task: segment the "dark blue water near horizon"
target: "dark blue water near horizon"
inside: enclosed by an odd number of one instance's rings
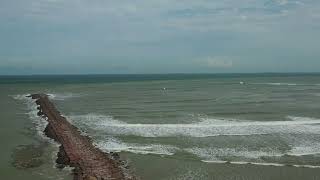
[[[173,80],[196,79],[200,79],[223,78],[235,78],[242,77],[246,78],[255,77],[297,77],[320,76],[320,73],[313,72],[311,73],[216,73],[197,73],[191,74],[187,73],[157,74],[83,74],[65,75],[61,74],[53,75],[0,75],[0,83],[3,84],[28,83],[89,83],[118,82],[141,81],[166,80]]]

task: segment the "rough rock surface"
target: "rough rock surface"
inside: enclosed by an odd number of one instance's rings
[[[45,94],[34,94],[30,96],[37,101],[39,111],[38,115],[44,117],[48,122],[45,132],[46,135],[61,144],[58,155],[57,162],[62,167],[67,165],[73,167],[74,180],[128,180],[132,180],[136,179],[135,177],[130,175],[125,167],[123,167],[123,162],[114,158],[113,155],[105,153],[93,146],[90,138],[82,135],[77,128],[68,122],[59,112],[54,105]]]

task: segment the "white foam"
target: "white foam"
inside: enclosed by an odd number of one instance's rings
[[[303,143],[296,142],[299,144],[290,145],[292,150],[280,151],[276,149],[268,148],[262,148],[258,150],[250,150],[242,147],[236,148],[216,148],[212,147],[200,148],[196,147],[184,149],[185,151],[195,155],[201,159],[205,162],[226,162],[225,159],[240,160],[240,162],[233,162],[236,164],[244,163],[244,164],[248,163],[262,165],[275,165],[278,163],[265,163],[262,157],[272,157],[278,159],[287,155],[298,157],[299,156],[312,155],[316,155],[320,153],[320,147],[319,149],[320,143],[318,142],[311,141]],[[308,165],[295,165],[298,167],[310,166]],[[282,164],[277,164],[280,165]]]
[[[250,151],[243,148],[239,149],[227,148],[190,148],[184,150],[195,155],[202,159],[201,161],[208,163],[226,163],[242,165],[246,164],[250,164],[264,166],[288,166],[288,164],[274,163],[264,162],[259,158],[264,157],[277,157],[279,158],[285,155],[299,156],[299,154],[289,153],[282,153],[278,151],[274,151],[270,149],[263,149],[259,151]],[[310,165],[305,165],[291,164],[289,165],[295,167],[316,168],[320,168],[320,166]],[[240,161],[228,161],[220,160],[224,158],[240,159]],[[244,160],[249,160],[247,161]]]
[[[283,153],[270,149],[262,149],[258,151],[251,151],[245,148],[200,148],[194,147],[196,148],[188,148],[184,150],[186,151],[195,155],[196,155],[202,159],[204,159],[210,161],[218,161],[226,157],[230,157],[234,158],[235,157],[249,159],[258,159],[262,157],[280,157],[284,155]]]
[[[288,155],[297,156],[313,155],[320,154],[320,142],[316,140],[308,139],[303,139],[299,140],[296,140],[292,146],[291,150],[287,153]]]
[[[29,94],[17,94],[19,95],[14,95],[12,96],[14,99],[22,101],[27,105],[27,110],[30,111],[25,114],[29,114],[28,115],[35,127],[39,136],[44,139],[49,140],[49,138],[45,136],[44,131],[48,123],[46,120],[41,117],[38,116],[38,111],[40,111],[36,108],[39,106],[35,103],[36,100],[29,97],[27,97],[31,95]]]
[[[309,146],[297,146],[292,148],[292,150],[287,154],[289,155],[296,156],[300,156],[311,155],[320,154],[320,149],[319,144],[320,146],[319,142],[317,145]]]
[[[177,148],[173,146],[156,144],[152,144],[144,145],[132,143],[125,143],[120,141],[120,140],[113,138],[108,138],[104,140],[96,142],[95,143],[96,146],[101,149],[108,152],[131,152],[137,154],[148,154],[167,155],[173,155],[178,148]]]
[[[204,161],[211,162],[219,161],[230,158],[234,161],[240,160],[232,163],[249,163],[259,165],[285,166],[284,164],[270,163],[264,163],[261,157],[274,157],[279,158],[285,155],[297,156],[310,155],[314,155],[320,153],[320,143],[315,139],[306,138],[306,135],[315,137],[316,134],[320,135],[320,119],[308,117],[287,116],[283,121],[254,121],[230,119],[199,118],[199,122],[184,124],[134,124],[125,122],[115,119],[111,116],[92,114],[85,115],[69,116],[72,121],[91,128],[100,134],[115,135],[133,135],[147,137],[175,137],[180,136],[203,137],[223,135],[244,135],[267,134],[272,134],[279,133],[284,141],[291,149],[284,152],[276,149],[268,148],[253,150],[248,149],[244,147],[228,148],[220,148],[208,147],[200,148],[194,147],[182,149],[170,146],[158,144],[147,144],[125,143],[113,138],[107,138],[102,141],[97,141],[97,146],[105,151],[126,152],[130,152],[140,154],[151,154],[172,155],[178,151],[185,151],[194,154]],[[297,167],[305,167],[314,168],[313,166],[305,165],[294,165]]]
[[[79,97],[81,96],[80,94],[68,93],[53,93],[55,94],[51,93],[46,94],[48,95],[50,99],[57,100],[64,100],[66,99]]]
[[[303,165],[289,164],[273,163],[261,163],[255,162],[239,161],[218,161],[212,160],[214,161],[208,160],[202,160],[202,162],[210,163],[221,164],[227,163],[231,164],[242,165],[248,164],[261,166],[275,166],[280,167],[289,166],[303,168],[320,168],[320,166],[312,165]]]
[[[278,82],[270,82],[266,83],[251,83],[249,84],[263,85],[278,86],[319,86],[320,84],[310,84],[294,83]]]
[[[66,99],[79,97],[81,96],[80,94],[70,93],[47,93],[48,97],[53,100],[64,100]],[[30,98],[28,96],[32,95],[30,94],[18,94],[16,95],[12,95],[10,96],[17,100],[26,100]]]
[[[280,86],[291,86],[306,85],[304,84],[290,83],[276,82],[272,82],[268,83],[252,83],[250,84],[265,85]]]
[[[107,115],[102,115],[91,113],[89,114],[84,115],[80,115],[64,116],[73,123],[77,124],[81,123],[83,124],[87,124],[93,127],[97,127],[101,125],[102,124],[106,123],[111,124],[126,124],[126,123],[115,119],[111,116]]]
[[[16,95],[9,95],[16,100],[22,100],[26,101],[32,99],[27,96],[30,96],[32,94],[18,94]]]
[[[320,120],[320,119],[315,118],[311,117],[305,117],[291,116],[287,116],[288,119],[298,122],[305,123],[311,123],[311,124],[315,123]]]
[[[215,119],[204,119],[200,122],[187,124],[131,124],[116,120],[113,117],[100,115],[88,114],[90,115],[76,116],[70,116],[69,118],[74,122],[81,122],[94,129],[105,132],[105,133],[115,135],[132,135],[146,137],[171,137],[180,136],[203,137],[218,136],[225,135],[223,136],[247,135],[251,135],[283,133],[290,134],[288,133],[297,134],[320,134],[320,126],[316,126],[320,123],[320,119],[304,117],[295,117],[289,116],[287,120],[281,121],[258,121]]]

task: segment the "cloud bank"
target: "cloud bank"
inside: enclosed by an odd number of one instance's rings
[[[140,0],[136,1],[94,0],[0,0],[0,74],[15,74],[20,72],[29,73],[40,73],[41,68],[53,66],[45,72],[52,73],[147,73],[192,72],[255,72],[320,71],[320,66],[318,45],[320,29],[320,1],[316,0],[243,0],[239,1],[229,0],[187,0],[183,1],[175,0]],[[202,62],[195,63],[195,59]],[[60,69],[55,67],[64,67]]]

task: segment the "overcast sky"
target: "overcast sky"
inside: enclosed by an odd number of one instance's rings
[[[0,74],[37,74],[128,73],[194,73],[249,72],[320,72],[320,0],[0,0]]]

